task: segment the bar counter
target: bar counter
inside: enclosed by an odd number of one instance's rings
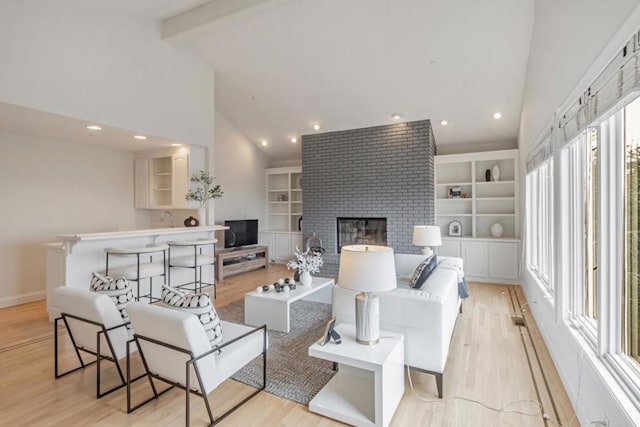
[[[46,252],[47,309],[51,320],[59,314],[50,305],[53,290],[59,286],[67,286],[88,290],[93,272],[104,272],[105,266],[105,256],[104,249],[108,247],[143,247],[150,244],[159,244],[173,240],[194,240],[200,238],[210,239],[215,237],[215,232],[229,228],[219,225],[210,226],[161,228],[89,233],[65,234],[57,236],[58,242],[44,244]],[[213,282],[214,274],[212,269],[203,269],[203,281],[208,282]],[[188,274],[192,276],[192,272],[178,270],[175,279],[180,281],[182,276]],[[132,260],[117,260],[113,265],[115,269],[119,262],[123,265]],[[172,283],[175,277],[172,269]],[[160,284],[153,289],[160,289]]]

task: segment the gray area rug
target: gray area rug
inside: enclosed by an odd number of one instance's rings
[[[322,336],[326,323],[331,317],[331,305],[322,303],[305,301],[296,301],[291,306],[291,330],[289,334],[268,330],[269,346],[267,352],[267,382],[266,391],[272,394],[307,405],[310,401],[334,375],[331,362],[308,356],[308,347]],[[259,387],[262,380],[262,358],[253,361],[232,377],[246,384]],[[216,310],[222,320],[238,323],[244,323],[244,301],[241,300]]]

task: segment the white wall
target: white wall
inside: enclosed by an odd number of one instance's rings
[[[45,250],[42,243],[54,241],[57,234],[106,231],[148,226],[150,212],[133,209],[133,153],[108,148],[0,132],[0,197],[2,204],[0,230],[0,307],[43,298],[46,285],[45,272]]]
[[[545,129],[555,111],[571,93],[599,54],[631,12],[639,4],[638,0],[536,0],[534,23],[521,118],[519,142],[523,158]]]
[[[270,168],[283,167],[290,167],[301,166],[302,164],[302,157],[295,159],[270,159],[268,167]]]
[[[215,200],[215,221],[220,224],[229,219],[250,219],[259,218],[259,229],[265,228],[266,185],[265,181],[268,159],[255,145],[223,116],[216,111],[215,120],[214,175],[217,183],[221,185],[224,192],[223,198]],[[218,237],[219,241],[224,242],[222,233]]]
[[[0,6],[0,102],[12,104],[114,127],[208,147],[211,154],[214,134],[214,73],[207,63],[189,48],[162,41],[158,22],[61,7],[54,2],[43,0],[2,0]],[[113,230],[119,227],[149,226],[151,212],[133,210],[132,154],[93,147],[86,147],[13,135],[9,141],[4,136],[2,162],[2,194],[4,202],[0,227],[1,256],[0,263],[0,305],[27,301],[22,296],[43,290],[45,261],[41,243],[54,240],[56,234]],[[23,164],[13,159],[11,153],[27,159]]]
[[[492,151],[501,150],[516,149],[518,148],[518,144],[516,140],[506,140],[508,141],[485,142],[466,144],[457,144],[437,145],[437,155],[459,154],[477,152]]]
[[[60,7],[49,1],[35,0],[2,0],[0,4],[0,101],[104,124],[199,145],[210,146],[213,139],[214,99],[214,73],[202,58],[187,48],[172,45],[161,40],[159,26],[156,22]]]
[[[619,29],[630,15],[637,17],[638,0],[614,0],[610,1],[592,0],[535,0],[535,18],[522,113],[519,140],[522,164],[555,113],[568,97],[587,87],[580,87],[581,81],[592,79],[620,47],[621,43],[612,50],[609,46],[602,51],[613,37],[619,38]],[[589,425],[595,421],[607,421],[609,426],[629,426],[636,425],[628,416],[640,416],[625,399],[624,395],[598,358],[591,350],[584,351],[578,333],[568,325],[564,318],[566,314],[564,308],[569,295],[568,288],[570,284],[556,280],[557,308],[542,293],[539,287],[527,274],[523,274],[523,286],[531,309],[582,425]],[[640,18],[629,25],[634,29],[640,28]]]

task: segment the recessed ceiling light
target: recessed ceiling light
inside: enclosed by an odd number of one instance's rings
[[[443,127],[444,126],[448,125],[448,121],[446,120],[441,120],[440,123]]]
[[[135,135],[134,138],[138,140],[146,140],[147,138],[146,136],[140,135]]]
[[[297,138],[295,137],[293,137],[289,140],[293,143],[297,143]]]
[[[320,129],[320,125],[316,123],[317,124],[313,124],[313,129],[317,131],[318,130]]]
[[[182,145],[183,144],[176,143],[172,143],[171,146],[176,147],[181,147]]]
[[[261,142],[262,146],[267,146],[267,142],[266,140],[262,140]]]
[[[399,120],[401,118],[400,114],[396,113],[393,113],[391,117],[395,120]]]
[[[502,117],[502,113],[500,112],[496,112],[493,114],[493,118],[496,119],[500,119]]]
[[[87,128],[85,129],[92,130],[96,130],[98,131],[103,129],[99,126],[95,125],[89,125],[85,127]]]

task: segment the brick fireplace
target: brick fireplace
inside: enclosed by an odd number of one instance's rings
[[[417,224],[432,224],[434,220],[433,179],[436,146],[429,119],[367,128],[302,136],[303,208],[303,240],[307,239],[314,231],[321,238],[325,249],[325,265],[320,274],[330,276],[337,276],[339,263],[338,242],[339,227],[337,218],[349,218],[362,220],[385,219],[386,244],[394,248],[397,253],[420,253],[420,248],[411,245],[413,226]],[[358,222],[349,232],[357,237],[358,226]],[[369,239],[371,234],[360,234]]]

